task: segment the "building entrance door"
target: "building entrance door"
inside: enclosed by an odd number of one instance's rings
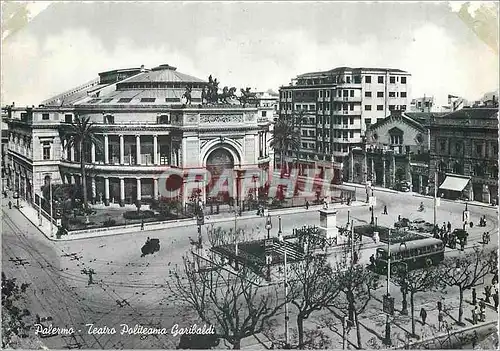
[[[233,191],[233,177],[234,161],[232,155],[225,149],[220,148],[211,152],[207,159],[206,168],[210,173],[211,176],[206,188],[207,194],[207,203],[231,203],[233,200],[232,189]]]

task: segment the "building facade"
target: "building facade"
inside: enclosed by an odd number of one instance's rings
[[[210,83],[179,72],[169,65],[162,65],[152,69],[137,68],[104,72],[95,80],[45,101],[37,107],[24,108],[9,106],[4,109],[9,132],[8,145],[8,176],[11,188],[19,191],[21,197],[31,201],[49,181],[56,183],[81,183],[80,150],[76,147],[67,149],[65,134],[75,117],[89,118],[96,127],[99,143],[83,149],[83,156],[86,164],[88,198],[95,202],[124,204],[161,197],[166,192],[175,194],[185,203],[195,193],[202,200],[212,197],[226,201],[230,198],[238,200],[246,198],[244,184],[263,185],[272,169],[272,154],[268,145],[271,136],[269,130],[274,107],[256,105],[244,107],[233,97],[207,104],[205,96]],[[219,177],[224,171],[232,174],[221,193],[214,190]]]
[[[483,108],[464,108],[458,111],[438,117],[432,119],[430,125],[430,141],[431,145],[430,162],[430,175],[437,173],[440,193],[446,197],[461,197],[476,201],[488,203],[498,203],[498,104],[497,107]],[[468,179],[464,182],[460,179]]]
[[[424,192],[428,182],[429,143],[430,139],[429,131],[425,124],[426,118],[411,117],[409,113],[405,113],[400,110],[395,110],[386,118],[370,126],[366,132],[366,143],[363,147],[353,148],[345,162],[344,170],[349,182],[364,184],[368,181],[373,185],[390,188],[395,188],[403,182],[410,184],[413,191]]]
[[[343,177],[343,165],[350,149],[362,146],[367,126],[382,120],[393,110],[405,110],[409,104],[411,74],[398,69],[366,68],[357,68],[341,67],[327,71],[302,74],[293,79],[289,86],[281,86],[280,91],[280,117],[292,121],[298,128],[300,135],[300,152],[289,151],[286,155],[286,163],[293,164],[298,156],[299,168],[318,168],[333,170],[334,177],[340,181]]]

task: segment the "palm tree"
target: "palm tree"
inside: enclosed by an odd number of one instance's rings
[[[284,163],[284,153],[290,149],[294,150],[298,150],[300,145],[300,141],[299,140],[300,136],[298,132],[295,128],[293,124],[283,118],[277,120],[275,126],[274,124],[273,134],[270,141],[270,146],[279,151],[280,153],[280,161],[281,165],[280,168],[283,169]]]
[[[86,224],[89,222],[88,213],[88,199],[86,177],[86,171],[85,148],[93,144],[96,148],[96,151],[102,149],[100,140],[97,137],[97,127],[90,121],[90,117],[85,117],[75,116],[74,121],[68,126],[68,130],[65,130],[64,137],[67,141],[65,148],[69,150],[73,147],[78,146],[79,148],[79,156],[82,179],[83,202],[86,220]]]

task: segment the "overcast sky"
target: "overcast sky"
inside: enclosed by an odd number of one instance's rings
[[[97,77],[98,72],[119,68],[138,67],[142,64],[149,68],[166,63],[177,67],[178,71],[205,79],[211,74],[221,82],[221,86],[252,87],[260,90],[277,89],[299,74],[312,71],[325,70],[340,66],[388,67],[406,70],[412,74],[412,97],[434,96],[444,105],[448,93],[474,99],[486,92],[498,89],[498,51],[470,29],[452,6],[445,2],[435,3],[297,3],[181,3],[70,2],[49,4],[26,26],[4,39],[2,51],[2,105],[15,101],[16,105],[37,104],[45,99]],[[495,33],[496,44],[499,36]]]

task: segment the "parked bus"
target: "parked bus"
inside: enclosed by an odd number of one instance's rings
[[[408,270],[412,270],[425,267],[427,265],[436,265],[444,259],[444,255],[445,247],[443,241],[435,238],[426,238],[390,245],[391,270],[399,266],[406,265]],[[382,273],[387,273],[387,253],[388,249],[386,245],[385,247],[377,248],[375,262],[375,271]]]

